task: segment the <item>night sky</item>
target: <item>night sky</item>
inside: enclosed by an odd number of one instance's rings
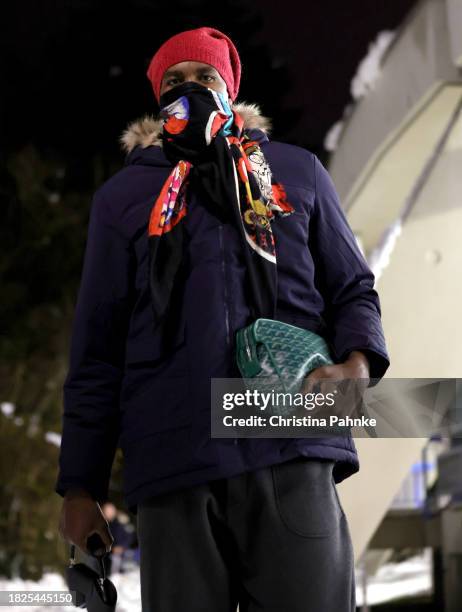
[[[251,4],[238,0],[217,2],[182,0],[170,4],[142,0],[119,2],[87,1],[16,0],[2,5],[1,135],[2,161],[13,150],[32,142],[44,156],[63,156],[77,164],[95,153],[115,158],[120,155],[116,138],[127,123],[144,113],[157,111],[145,72],[151,56],[162,42],[178,31],[204,25],[216,27],[229,35],[238,47],[243,64],[243,77],[239,99],[260,104],[264,113],[274,120],[273,138],[307,147],[325,160],[326,154],[322,145],[325,134],[351,99],[349,85],[358,63],[367,51],[368,45],[380,30],[397,28],[415,1],[370,0],[306,2],[255,0]]]

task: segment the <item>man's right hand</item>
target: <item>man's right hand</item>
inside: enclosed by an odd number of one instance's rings
[[[110,551],[114,540],[110,532],[109,526],[98,503],[93,499],[89,493],[82,489],[73,489],[66,492],[62,506],[58,530],[61,537],[72,544],[74,544],[87,554],[91,554],[86,545],[88,537],[94,533],[98,533],[106,547],[106,552]]]

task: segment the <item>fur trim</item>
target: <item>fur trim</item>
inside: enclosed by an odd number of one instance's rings
[[[123,132],[120,138],[120,143],[124,152],[129,153],[135,146],[140,145],[144,148],[152,145],[157,146],[162,146],[160,135],[162,128],[162,119],[158,117],[156,118],[151,115],[144,115],[144,116],[130,123]],[[259,105],[243,102],[232,104],[232,108],[238,112],[242,117],[244,121],[244,127],[248,129],[261,129],[265,134],[269,134],[271,129],[271,121],[268,117],[262,116]]]

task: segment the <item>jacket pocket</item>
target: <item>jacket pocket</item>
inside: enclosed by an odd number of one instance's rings
[[[280,517],[287,529],[296,535],[309,538],[327,537],[334,533],[343,514],[332,476],[334,461],[322,459],[310,459],[303,457],[298,457],[289,461],[272,466],[273,483],[276,506]]]

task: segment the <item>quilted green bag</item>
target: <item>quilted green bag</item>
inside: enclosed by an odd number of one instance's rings
[[[247,388],[261,392],[282,392],[297,393],[301,388],[303,380],[309,372],[320,366],[334,363],[326,340],[314,332],[283,322],[271,319],[259,318],[250,325],[236,332],[236,354],[238,366]],[[274,411],[280,414],[286,411]]]
[[[312,370],[320,366],[334,363],[326,340],[314,332],[286,323],[271,319],[259,318],[250,325],[237,331],[236,338],[237,362],[243,378],[260,378],[272,376],[280,380],[281,388],[287,391],[294,391],[300,388],[303,378]]]
[[[247,389],[263,392],[299,393],[303,380],[312,370],[323,365],[336,363],[324,338],[314,332],[276,320],[260,318],[245,328],[236,331],[236,353],[237,363]],[[293,415],[293,407],[280,405],[270,407],[271,413],[283,416]],[[329,433],[340,432],[344,434],[350,432],[350,426],[329,428]],[[378,437],[374,426],[364,426],[370,437]],[[366,407],[363,402],[359,413],[368,418]]]

